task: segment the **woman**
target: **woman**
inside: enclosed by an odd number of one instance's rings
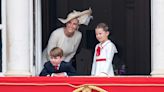
[[[44,50],[42,60],[43,58],[43,63],[45,63],[48,59],[49,61],[48,54],[52,48],[57,47],[58,47],[62,48],[64,53],[63,56],[63,60],[67,62],[71,62],[70,61],[73,57],[74,56],[79,45],[82,37],[81,31],[80,33],[78,30],[80,24],[88,25],[88,24],[90,20],[91,17],[92,19],[91,13],[92,13],[91,9],[89,9],[82,12],[76,11],[75,10],[68,15],[66,19],[63,19],[59,18],[60,21],[65,24],[65,27],[62,27],[57,29],[53,31],[49,39],[47,48]]]

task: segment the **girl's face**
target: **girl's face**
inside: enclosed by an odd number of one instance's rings
[[[96,36],[97,40],[101,43],[103,43],[108,40],[109,31],[108,33],[108,31],[104,31],[103,28],[96,28],[95,31]]]
[[[70,20],[66,25],[67,32],[69,33],[73,33],[77,30],[79,26],[79,22],[77,18]]]
[[[63,59],[59,56],[55,57],[50,57],[50,62],[54,65],[60,64],[62,60]]]

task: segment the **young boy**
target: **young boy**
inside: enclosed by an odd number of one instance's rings
[[[114,73],[112,63],[113,58],[115,53],[117,53],[117,50],[115,46],[108,38],[108,37],[110,33],[108,29],[108,27],[105,23],[102,23],[98,24],[95,30],[96,36],[97,39],[100,43],[96,45],[95,50],[94,58],[93,61],[91,74],[94,76],[114,76]]]
[[[49,55],[50,57],[50,61],[46,62],[44,65],[44,67],[40,74],[40,76],[68,76],[75,75],[75,70],[71,64],[67,62],[63,61],[62,60],[63,54],[63,50],[61,48],[57,47],[56,47],[52,49],[51,50]]]

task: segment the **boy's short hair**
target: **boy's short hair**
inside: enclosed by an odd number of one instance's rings
[[[50,57],[55,57],[59,56],[62,57],[63,55],[63,50],[62,49],[58,47],[53,47],[55,48],[51,49],[50,53]]]
[[[105,31],[109,31],[109,28],[107,24],[105,23],[99,23],[96,28],[101,28]]]

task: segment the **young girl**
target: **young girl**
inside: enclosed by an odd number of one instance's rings
[[[96,45],[95,50],[94,58],[92,66],[92,70],[91,72],[92,76],[114,76],[114,73],[112,63],[113,58],[115,53],[117,53],[117,50],[115,46],[108,38],[108,37],[110,33],[108,29],[108,27],[105,23],[101,23],[99,24],[98,24],[95,30],[96,36],[97,39],[100,43]]]

